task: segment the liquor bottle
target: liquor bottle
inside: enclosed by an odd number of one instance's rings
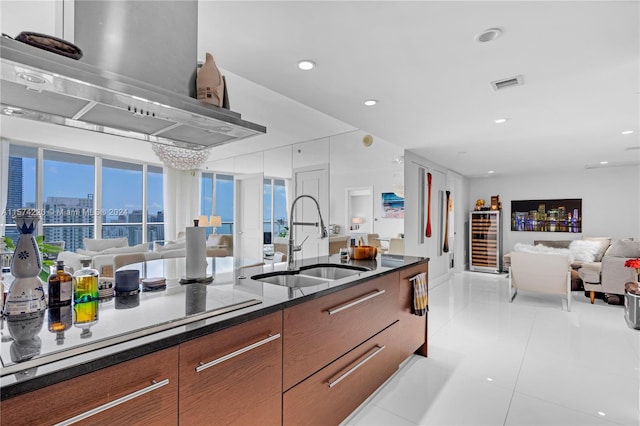
[[[74,316],[73,320],[74,326],[82,329],[80,337],[83,338],[89,338],[92,334],[89,328],[98,322],[99,303],[97,299],[91,301],[74,304],[73,308],[74,310]]]
[[[48,301],[49,307],[55,307],[71,305],[73,292],[73,277],[64,270],[64,261],[58,260],[56,267],[56,272],[50,275],[48,279]]]
[[[70,303],[69,305],[63,306],[50,307],[48,310],[48,330],[51,332],[56,334],[56,343],[60,345],[64,344],[65,335],[65,331],[71,328],[72,322],[72,307]]]
[[[81,262],[83,268],[74,273],[73,278],[73,298],[74,304],[79,304],[98,300],[99,296],[99,290],[98,286],[99,276],[98,272],[94,269],[90,268],[91,259],[82,259]]]

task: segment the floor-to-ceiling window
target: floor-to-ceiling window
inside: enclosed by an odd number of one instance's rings
[[[163,239],[164,230],[162,168],[139,163],[124,162],[87,155],[64,152],[20,145],[11,143],[9,153],[9,178],[5,234],[17,242],[18,232],[13,223],[12,214],[17,208],[32,207],[41,212],[38,234],[43,234],[47,243],[65,241],[65,250],[73,251],[84,246],[83,238],[93,238],[97,235],[106,238],[127,236],[130,246],[144,242]]]
[[[232,175],[219,174],[215,173],[202,173],[201,186],[201,201],[200,214],[208,216],[216,215],[221,217],[222,225],[216,228],[216,233],[221,234],[233,234],[234,218],[234,179]],[[213,232],[208,228],[207,233]]]
[[[7,226],[4,233],[16,243],[19,233],[14,225],[13,216],[16,209],[27,207],[36,207],[37,155],[37,148],[11,144],[9,151],[8,194],[5,216]]]
[[[102,238],[117,238],[126,237],[130,246],[140,244],[143,240],[143,168],[141,164],[137,164],[105,159],[102,163],[102,197],[101,201],[102,231]]]
[[[48,150],[43,150],[43,168],[42,179],[43,231],[46,242],[65,241],[65,250],[73,251],[84,247],[83,238],[94,238],[94,226],[96,219],[96,212],[94,204],[95,180],[95,157],[80,155]]]
[[[147,190],[146,204],[147,228],[147,241],[164,240],[164,220],[163,197],[163,172],[162,167],[152,166],[147,166],[147,182],[146,186]]]
[[[287,235],[288,231],[288,224],[285,181],[281,179],[264,178],[264,195],[263,206],[264,215],[263,222],[264,244],[273,244],[275,237],[279,236],[283,237]]]

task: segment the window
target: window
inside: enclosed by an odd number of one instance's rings
[[[17,242],[19,234],[14,224],[13,215],[16,209],[36,206],[36,171],[37,149],[35,148],[16,145],[11,144],[9,150],[8,185],[8,196],[5,214],[5,219],[7,226],[5,230],[5,235]]]
[[[102,227],[102,238],[112,238],[127,237],[129,246],[140,244],[144,240],[142,231],[143,215],[143,165],[104,159],[102,165],[102,198],[101,205]]]
[[[285,180],[281,179],[264,178],[264,220],[263,224],[264,240],[264,244],[272,244],[275,238],[279,236],[285,237],[288,233],[288,218],[286,196],[286,189]]]
[[[147,166],[147,203],[146,207],[147,215],[147,241],[164,240],[164,224],[163,201],[163,172],[162,167],[152,166]]]
[[[201,186],[201,214],[209,216],[214,215],[221,216],[222,226],[216,228],[217,234],[233,234],[234,216],[234,179],[232,175],[226,175],[214,173],[202,173]],[[207,234],[212,232],[212,228],[207,228]]]
[[[65,250],[72,251],[83,247],[83,238],[93,238],[96,213],[94,203],[95,161],[94,157],[45,150],[43,154],[43,231],[46,242],[65,241]]]
[[[83,239],[99,235],[103,238],[128,237],[130,245],[164,238],[163,196],[162,167],[97,158],[93,156],[74,154],[19,145],[11,143],[9,150],[9,178],[5,234],[16,241],[19,234],[13,223],[12,213],[18,208],[29,207],[39,209],[42,213],[42,219],[38,224],[37,235],[44,235],[46,242],[65,241],[65,250],[72,251],[84,247]],[[101,181],[100,200],[95,197],[95,183]],[[41,177],[37,172],[41,165],[42,169]]]

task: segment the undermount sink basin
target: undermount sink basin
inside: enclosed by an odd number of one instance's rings
[[[329,264],[322,264],[320,265],[311,265],[300,268],[300,270],[275,272],[255,275],[250,279],[288,287],[307,287],[317,285],[331,281],[337,280],[358,274],[370,269],[351,265]]]
[[[359,273],[369,270],[366,268],[347,265],[320,265],[322,266],[301,267],[299,274],[302,275],[315,277],[332,280],[336,280],[359,274]]]

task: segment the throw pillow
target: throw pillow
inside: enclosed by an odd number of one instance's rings
[[[103,251],[103,254],[116,254],[137,253],[144,252],[148,251],[149,247],[149,243],[142,243],[134,246],[116,247],[110,248]]]
[[[551,254],[564,255],[568,255],[570,264],[574,262],[573,255],[569,249],[565,248],[560,248],[550,247],[540,244],[534,246],[532,245],[521,243],[516,243],[514,246],[514,251],[519,252],[536,253]]]
[[[83,241],[85,249],[91,251],[96,251],[100,252],[110,248],[120,247],[124,247],[128,246],[128,241],[126,237],[121,238],[103,239],[96,239],[84,238]]]
[[[96,255],[101,254],[101,252],[88,250],[87,250],[79,248],[77,250],[76,248],[76,253],[79,254],[86,256],[90,256],[92,257]]]
[[[570,243],[569,248],[573,256],[576,261],[589,262],[594,262],[596,255],[601,247],[601,243],[597,241],[583,240],[575,240]]]
[[[183,249],[186,247],[186,243],[183,239],[182,241],[168,241],[163,244],[155,243],[154,244],[154,251],[159,252],[160,252],[177,249]]]
[[[583,236],[582,240],[597,241],[600,243],[600,247],[597,253],[596,253],[594,261],[596,262],[600,262],[606,251],[610,245],[611,243],[611,238],[609,237],[585,237]]]
[[[606,253],[606,256],[610,256],[632,258],[640,258],[640,241],[630,241],[620,240],[612,243]]]

